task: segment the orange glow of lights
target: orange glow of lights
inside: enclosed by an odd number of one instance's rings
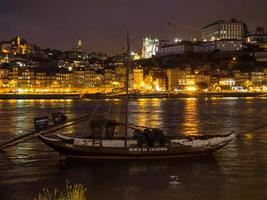
[[[192,92],[196,92],[197,91],[197,87],[195,86],[186,86],[185,89],[185,91]]]

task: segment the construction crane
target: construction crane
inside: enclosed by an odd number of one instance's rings
[[[174,38],[175,42],[180,42],[181,40],[182,39],[178,39],[178,35],[177,31],[178,33],[177,29],[177,25],[170,22],[167,22],[167,24],[172,30],[171,37]],[[196,32],[200,31],[200,28],[193,27],[191,26],[181,25],[178,27],[185,29],[189,29],[194,31],[198,31]]]
[[[167,25],[171,27],[172,31],[171,37],[176,39],[177,37],[177,25],[170,22],[167,22]]]

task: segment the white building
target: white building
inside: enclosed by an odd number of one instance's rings
[[[217,41],[212,41],[197,43],[193,43],[186,41],[181,42],[177,43],[171,43],[160,46],[158,52],[157,51],[157,56],[177,55],[182,54],[193,52],[194,53],[198,53],[211,52],[217,50],[224,52],[241,51],[243,48],[243,42],[240,40],[215,40]]]
[[[222,77],[220,78],[219,79],[219,85],[224,86],[232,86],[236,84],[236,82],[234,78],[230,77]]]
[[[191,45],[179,44],[170,44],[172,45],[167,45],[160,47],[157,53],[158,56],[173,55],[179,54],[183,54],[187,52],[191,52],[193,51],[193,47]]]
[[[170,43],[165,42],[164,44],[160,46],[158,52],[157,51],[157,56],[161,56],[172,55],[182,54],[192,52],[198,53],[199,52],[203,52],[204,50],[202,46],[198,43],[193,43],[189,41],[182,41],[180,42],[176,42]]]
[[[224,39],[233,39],[242,40],[244,36],[245,30],[245,24],[242,22],[237,21],[233,19],[229,22],[221,20],[220,20],[209,25],[201,29],[202,40],[205,41],[212,41]]]
[[[211,52],[217,50],[225,52],[237,51],[241,51],[243,48],[243,44],[242,40],[228,40],[222,39],[224,40],[218,40],[214,41],[204,42],[202,43],[203,49],[206,52]]]
[[[155,56],[157,52],[159,47],[159,39],[157,38],[153,38],[149,36],[147,38],[146,36],[143,40],[142,54],[142,58],[146,59],[151,58],[154,54]]]

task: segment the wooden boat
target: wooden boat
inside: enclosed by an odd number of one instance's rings
[[[39,139],[59,153],[60,155],[65,156],[70,159],[134,159],[152,159],[175,158],[184,157],[205,156],[210,154],[226,145],[236,137],[236,133],[234,131],[226,135],[202,136],[180,137],[166,137],[166,143],[162,145],[158,143],[153,145],[149,145],[147,144],[143,145],[139,143],[138,139],[132,138],[124,138],[102,139],[104,140],[69,137],[58,134],[56,139],[46,137],[40,134]]]
[[[137,126],[133,127],[128,121],[128,103],[130,94],[129,93],[129,72],[131,63],[130,56],[129,40],[127,35],[128,46],[127,51],[128,57],[126,71],[125,93],[124,97],[125,101],[125,115],[124,123],[119,123],[106,117],[106,119],[100,118],[91,120],[91,129],[93,134],[86,138],[69,137],[57,134],[57,138],[49,138],[39,133],[39,139],[46,144],[62,155],[68,158],[75,158],[82,159],[86,158],[93,159],[138,159],[161,158],[170,158],[183,157],[202,156],[207,155],[223,147],[231,141],[236,135],[234,131],[231,132],[225,135],[203,136],[183,136],[171,137],[166,135],[161,130],[148,127],[141,130]],[[114,131],[117,126],[124,126],[124,133],[120,133],[124,137],[114,137]],[[47,122],[44,126],[42,118],[41,123],[42,127],[47,127]],[[134,129],[135,133],[130,135],[130,129]],[[57,121],[61,122],[61,115],[60,117]]]

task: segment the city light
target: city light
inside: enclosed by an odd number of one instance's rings
[[[182,42],[182,40],[178,38],[175,38],[174,41],[175,43]]]
[[[227,27],[232,25],[232,22],[219,21],[200,30],[203,42],[198,43],[198,38],[194,37],[189,41],[183,41],[178,37],[171,41],[163,40],[163,41],[156,37],[147,36],[143,40],[142,52],[131,50],[132,68],[129,73],[129,81],[130,91],[136,91],[142,93],[175,93],[179,92],[184,93],[204,92],[241,93],[266,92],[266,78],[267,70],[263,63],[267,56],[266,52],[255,52],[251,51],[247,55],[255,58],[258,67],[246,73],[237,67],[242,64],[244,58],[239,55],[246,54],[242,48],[247,46],[244,41],[234,38],[226,30],[218,30],[218,27]],[[90,54],[83,49],[81,40],[78,40],[77,45],[74,50],[63,52],[38,48],[39,53],[36,60],[26,59],[24,54],[28,54],[34,57],[37,48],[18,36],[8,41],[0,42],[0,94],[58,94],[113,93],[120,92],[125,86],[126,64],[126,58],[124,54],[109,57],[105,54],[101,53],[94,53]],[[39,67],[47,63],[41,63],[47,57],[54,57],[57,62],[57,66],[53,63],[48,63],[54,68]],[[250,35],[247,40],[254,43],[259,35]],[[164,56],[171,56],[165,66],[158,64],[163,61]],[[199,55],[206,57],[205,63],[198,64]],[[178,57],[185,62],[185,67],[176,62]],[[220,63],[213,66],[211,63],[218,59]],[[230,30],[234,33],[238,32],[242,29]],[[238,23],[237,26],[242,27],[243,23]],[[39,55],[43,55],[42,59],[38,59]],[[262,48],[265,48],[263,44],[260,44]],[[226,59],[223,55],[229,55]],[[212,27],[215,31],[210,32]],[[194,61],[194,67],[191,61]],[[212,54],[209,52],[217,52]],[[171,67],[167,65],[170,63]]]
[[[197,87],[195,86],[186,86],[184,90],[189,92],[193,92],[192,93],[197,91]]]

